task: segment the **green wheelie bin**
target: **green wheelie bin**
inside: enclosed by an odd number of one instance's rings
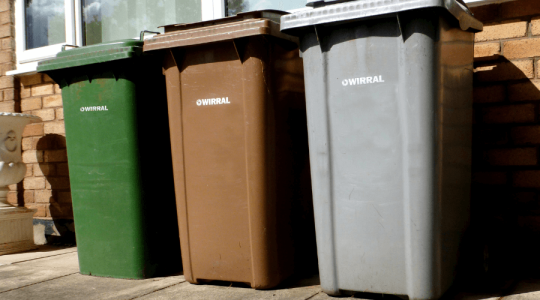
[[[39,63],[38,72],[46,73],[61,87],[65,117],[66,137],[75,226],[81,274],[120,278],[140,279],[182,271],[172,169],[165,82],[161,68],[161,57],[142,53],[143,42],[136,40],[121,40],[62,51],[55,58]]]

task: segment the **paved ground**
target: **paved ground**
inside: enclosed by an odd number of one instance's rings
[[[330,297],[323,293],[320,288],[318,276],[291,281],[274,290],[260,291],[244,287],[212,285],[195,285],[187,283],[182,275],[144,280],[126,280],[80,275],[78,271],[77,249],[73,247],[69,248],[42,246],[36,250],[18,254],[0,256],[0,299],[5,300],[25,299],[56,300],[67,299],[71,300],[84,299],[138,299],[142,300],[157,299],[181,299],[190,300],[223,299],[247,299],[268,300],[272,299],[303,300],[319,300],[340,299]],[[450,292],[442,299],[447,300],[540,300],[540,280],[524,280],[511,282],[504,286],[494,287],[493,292],[483,293]],[[399,298],[388,296],[361,294],[357,294],[352,298],[361,299],[375,299],[390,300]]]

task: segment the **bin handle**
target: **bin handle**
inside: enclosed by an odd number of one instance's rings
[[[151,31],[147,30],[143,30],[142,32],[141,30],[140,36],[140,40],[143,41],[144,39],[144,34],[147,33],[151,33],[160,34],[160,32]]]
[[[66,44],[62,45],[61,51],[65,51],[66,49],[66,47],[70,47],[77,48],[80,46],[73,45]]]

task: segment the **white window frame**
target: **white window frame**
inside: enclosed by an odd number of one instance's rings
[[[6,75],[28,75],[36,72],[38,62],[42,60],[55,57],[61,50],[64,45],[83,46],[82,11],[82,7],[81,0],[65,0],[66,41],[62,43],[26,50],[25,6],[24,6],[25,0],[15,0],[14,8],[16,37],[16,55],[17,59],[16,66],[16,70],[6,72]],[[203,21],[225,17],[225,0],[201,0],[201,16]]]

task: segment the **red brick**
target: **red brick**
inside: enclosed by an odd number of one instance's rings
[[[476,68],[474,76],[475,80],[482,82],[499,81],[517,80],[524,79],[529,79],[534,77],[534,69],[533,60],[531,59],[529,60],[525,60],[506,62],[493,63],[488,65],[485,64]]]
[[[20,77],[19,79],[21,84],[26,87],[29,86],[39,84],[43,83],[42,82],[42,76],[39,72],[38,74],[29,75]]]
[[[13,1],[7,0],[1,0],[0,3],[0,12],[9,11],[11,11],[11,2]]]
[[[25,190],[34,190],[38,189],[38,190],[47,188],[46,187],[46,182],[45,177],[28,177],[30,178],[25,178],[23,181],[23,185]]]
[[[45,82],[49,82],[54,83],[54,82],[47,74],[43,74],[43,81]]]
[[[61,94],[61,89],[59,85],[58,84],[54,84],[54,90],[55,94]]]
[[[529,232],[533,232],[537,233],[540,232],[540,216],[526,215],[527,216],[520,215],[522,216],[518,216],[517,222],[518,226],[522,228],[522,230],[526,230]]]
[[[10,11],[3,11],[5,12],[0,12],[0,24],[5,24],[12,23],[12,15]]]
[[[24,137],[26,138],[22,138],[22,150],[35,150],[35,146],[32,137]]]
[[[475,34],[475,42],[491,41],[496,40],[507,39],[511,38],[524,37],[527,33],[527,21],[513,20],[511,21],[506,21],[502,23],[484,25],[483,31]]]
[[[71,206],[59,203],[52,203],[49,208],[50,212],[50,215],[54,218],[73,218],[73,214]]]
[[[68,165],[67,163],[59,163],[55,165],[57,166],[56,167],[57,175],[62,176],[69,176],[69,172]]]
[[[485,162],[490,165],[499,166],[528,166],[537,164],[537,153],[536,148],[514,148],[510,149],[494,149],[485,151]]]
[[[514,192],[512,197],[512,201],[517,202],[521,204],[529,204],[535,202],[537,202],[538,198],[538,196],[536,192]]]
[[[9,24],[3,24],[5,25],[0,25],[0,38],[11,37],[15,36],[14,35],[14,29],[13,25]]]
[[[31,97],[31,87],[21,87],[21,89],[20,94],[22,99],[26,98]]]
[[[540,81],[530,81],[521,83],[514,84],[508,85],[508,95],[510,101],[527,101],[540,100]]]
[[[61,107],[62,105],[62,99],[61,94],[54,94],[56,95],[48,96],[43,98],[43,106],[46,107]]]
[[[493,85],[489,86],[474,87],[473,98],[475,103],[488,103],[501,102],[505,100],[506,92],[505,86],[501,85]]]
[[[57,108],[56,111],[56,119],[59,120],[64,120],[64,117],[63,108]]]
[[[514,172],[513,176],[513,186],[518,187],[536,188],[540,188],[540,170],[526,170],[524,171],[518,171]]]
[[[473,140],[477,143],[485,145],[503,145],[508,143],[509,139],[508,129],[505,127],[501,128],[499,125],[495,127],[486,127],[475,129],[473,135],[474,136]],[[473,150],[477,150],[477,148],[473,148]]]
[[[483,58],[495,56],[501,54],[501,46],[499,42],[495,43],[491,43],[475,45],[474,48],[474,57],[477,58]]]
[[[58,192],[58,202],[63,203],[72,203],[72,201],[71,192]]]
[[[516,144],[540,144],[540,126],[536,125],[537,126],[521,126],[515,127],[511,129],[511,137],[512,141]]]
[[[44,121],[50,121],[55,120],[55,110],[53,109],[44,109],[40,110],[37,110],[30,113],[37,116],[38,116]],[[45,126],[44,129],[45,133],[47,133],[47,123],[45,123],[44,126]]]
[[[43,136],[44,134],[43,123],[38,123],[34,124],[30,124],[26,126],[24,130],[22,135],[23,137],[34,136]]]
[[[25,177],[32,177],[33,175],[33,164],[26,164],[26,172]]]
[[[51,190],[36,190],[34,194],[34,198],[36,203],[47,203],[54,202],[52,198],[53,198],[53,195]]]
[[[3,92],[4,96],[4,100],[14,100],[15,98],[15,89],[11,88],[12,89],[4,89]]]
[[[14,45],[15,47],[14,39],[10,37],[6,37],[8,38],[2,38],[1,41],[1,45],[2,49],[7,50],[13,50],[15,49]]]
[[[520,104],[518,105],[511,105],[491,107],[484,107],[481,112],[482,112],[482,122],[490,124],[513,123],[531,122],[535,121],[535,106],[532,104]]]
[[[24,203],[33,203],[35,202],[34,195],[34,191],[32,190],[27,190],[23,192]]]
[[[27,112],[33,110],[38,110],[42,108],[42,99],[38,97],[34,98],[30,98],[21,100],[21,109],[23,112]]]
[[[15,57],[14,52],[10,51],[0,51],[0,63],[11,63],[15,61]]]
[[[476,172],[472,174],[472,182],[477,184],[492,185],[505,185],[507,182],[507,174],[504,172]]]
[[[46,187],[47,189],[58,190],[63,190],[70,189],[70,184],[69,177],[47,177],[47,182]]]
[[[66,162],[67,160],[67,153],[65,149],[61,149],[63,150],[45,150],[44,153],[44,161],[47,162]]]
[[[43,162],[43,151],[29,150],[22,152],[22,161],[25,163],[32,163]]]
[[[504,55],[507,59],[524,58],[540,56],[540,38],[533,38],[529,39],[515,40],[503,42],[504,51]]]
[[[32,96],[39,96],[52,94],[54,93],[54,89],[52,84],[44,84],[40,85],[32,86],[31,89]]]
[[[27,205],[25,205],[25,206],[30,209],[36,209],[37,211],[34,215],[33,217],[36,218],[44,218],[48,216],[47,212],[48,208],[48,205],[31,203]]]
[[[41,163],[39,164],[35,164],[33,169],[34,175],[35,176],[44,176],[55,175],[56,166],[53,164],[49,164]]]
[[[501,4],[501,9],[500,14],[503,19],[513,18],[531,15],[536,15],[540,14],[540,2],[533,0],[519,0],[517,1],[513,1]]]
[[[10,184],[12,185],[8,185],[8,189],[11,191],[17,191],[17,184]]]
[[[537,36],[535,35],[540,35],[540,17],[533,17],[531,21],[531,31],[532,35]]]
[[[15,192],[11,191],[7,193],[7,202],[12,205],[17,206],[18,206],[18,197],[17,192]]]
[[[15,112],[15,101],[6,101],[4,102],[0,102],[0,111],[5,112]]]
[[[63,121],[56,121],[54,122],[48,122],[44,123],[44,133],[47,134],[54,134],[65,135],[65,126]]]

